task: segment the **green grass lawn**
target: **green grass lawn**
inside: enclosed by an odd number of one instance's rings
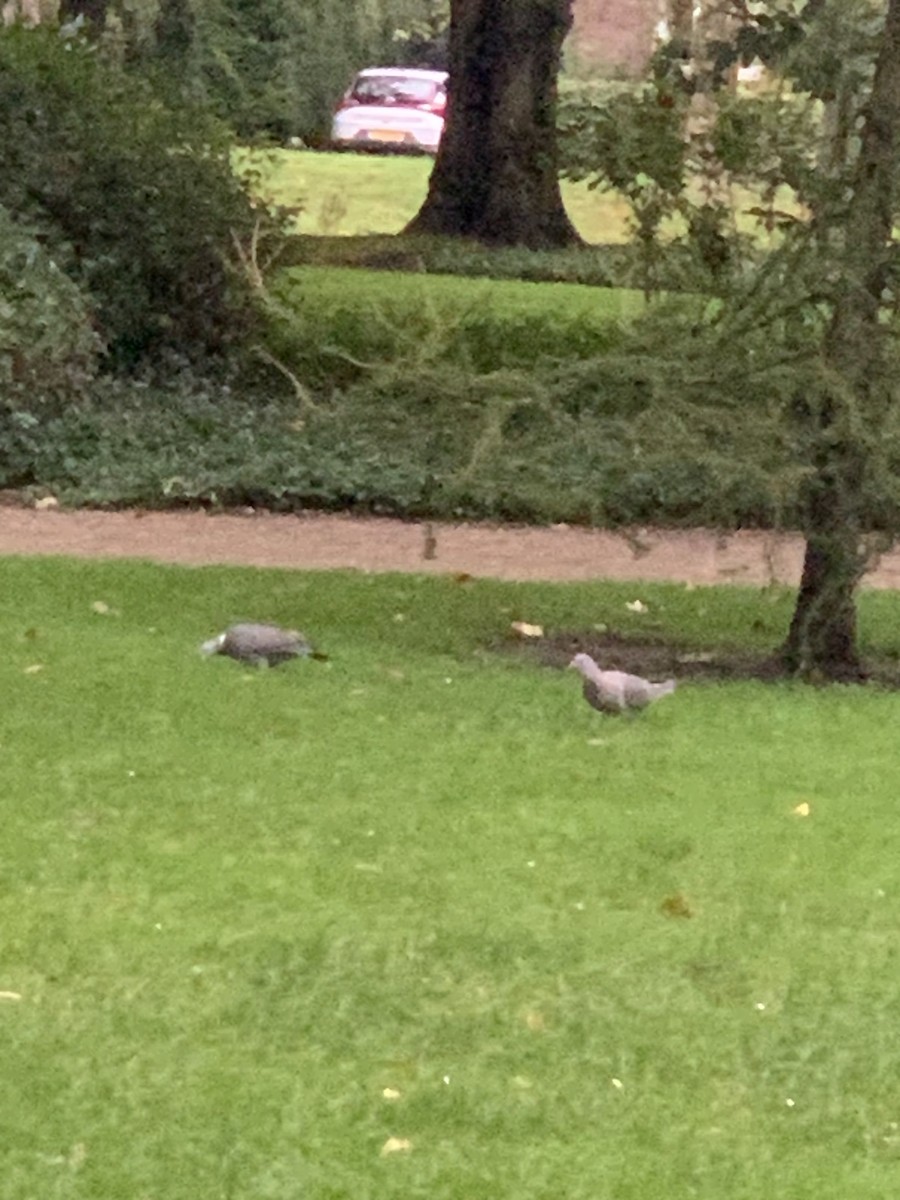
[[[0,1197],[197,1199],[201,1197],[495,1200],[761,1200],[886,1200],[900,1177],[899,1039],[900,867],[896,813],[899,696],[872,689],[689,685],[636,721],[604,719],[582,703],[576,677],[482,649],[520,618],[558,630],[603,622],[629,632],[646,621],[691,643],[724,638],[750,647],[774,644],[791,610],[786,593],[640,586],[645,618],[624,609],[636,586],[459,584],[450,579],[7,559],[0,562],[3,710],[0,726],[5,812],[0,854]],[[241,616],[301,625],[332,658],[264,672],[196,654],[200,640]],[[898,652],[898,599],[868,593],[861,608],[866,642]],[[382,1154],[390,1137],[409,1147]]]
[[[297,222],[298,231],[307,234],[365,235],[398,233],[417,212],[425,197],[434,159],[421,156],[285,151],[272,152],[265,168],[266,191],[282,203],[304,205]],[[628,206],[619,196],[589,190],[586,185],[563,183],[564,201],[573,222],[587,242],[626,242]]]
[[[283,204],[304,206],[295,226],[303,234],[361,236],[375,234],[396,234],[414,217],[425,198],[433,160],[428,156],[383,155],[285,150],[274,150],[256,159],[264,183],[259,189]],[[564,180],[561,185],[564,204],[580,236],[589,244],[623,244],[630,239],[630,206],[620,194]],[[756,220],[743,211],[760,203],[759,197],[737,188],[738,227],[761,238],[766,238]],[[790,209],[794,203],[786,192],[778,197],[777,206]]]

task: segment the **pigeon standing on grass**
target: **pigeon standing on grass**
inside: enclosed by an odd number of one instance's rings
[[[671,679],[661,683],[653,683],[638,676],[619,671],[603,671],[589,655],[580,652],[572,658],[569,666],[578,670],[584,678],[583,694],[586,701],[600,712],[617,714],[628,710],[643,709],[659,698],[674,692],[676,685],[675,679]]]
[[[206,655],[220,654],[257,666],[275,666],[296,657],[326,658],[314,650],[303,634],[295,630],[286,630],[274,625],[251,623],[234,624],[223,632],[202,644],[201,652]]]

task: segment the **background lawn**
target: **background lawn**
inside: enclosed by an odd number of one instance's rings
[[[900,1173],[900,1044],[896,1036],[900,907],[896,748],[900,697],[873,689],[689,685],[638,720],[604,719],[582,704],[576,677],[482,648],[520,617],[555,630],[605,623],[627,632],[642,622],[624,609],[636,586],[461,584],[450,579],[7,560],[0,562],[0,677],[7,699],[0,722],[5,808],[0,860],[0,1042],[0,1197],[49,1197],[501,1198],[885,1200]],[[770,646],[783,631],[791,606],[787,593],[640,586],[656,628],[698,645],[709,639]],[[198,642],[240,616],[301,625],[332,658],[261,673],[197,655]],[[898,599],[867,593],[861,613],[866,641],[897,652]],[[383,1155],[389,1137],[411,1146]]]
[[[396,234],[413,218],[424,200],[434,159],[428,156],[386,155],[285,150],[268,152],[257,161],[264,163],[265,190],[282,203],[304,205],[297,221],[297,231],[308,234],[335,234],[359,236],[373,233]],[[585,184],[563,183],[564,201],[574,224],[586,242],[626,242],[629,205],[616,195],[589,190]]]
[[[259,179],[258,190],[283,204],[302,207],[296,222],[297,231],[305,234],[358,236],[399,233],[418,211],[426,195],[433,159],[427,156],[386,155],[288,150],[274,150],[248,156]],[[631,207],[619,193],[589,187],[586,183],[563,180],[561,186],[565,207],[580,236],[589,244],[624,244],[631,235],[630,221]],[[744,211],[761,203],[759,196],[737,187],[738,227],[762,240],[768,239],[756,219]],[[796,204],[787,188],[778,193],[775,206],[792,210]],[[247,162],[246,151],[240,159]]]

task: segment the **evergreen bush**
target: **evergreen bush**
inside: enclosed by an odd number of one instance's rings
[[[253,222],[253,209],[230,167],[230,139],[225,128],[196,108],[169,109],[143,80],[101,60],[89,44],[77,38],[63,38],[53,30],[13,28],[0,32],[0,204],[33,227],[57,263],[89,299],[112,362],[131,366],[150,355],[170,350],[192,358],[221,351],[244,334],[250,310],[244,284],[232,275],[227,264],[233,237],[246,237]]]
[[[102,344],[93,329],[90,305],[75,283],[62,272],[48,250],[40,243],[35,230],[12,220],[7,210],[0,205],[0,466],[7,485],[30,481],[31,474],[28,466],[42,432],[40,423],[83,397],[96,372]]]

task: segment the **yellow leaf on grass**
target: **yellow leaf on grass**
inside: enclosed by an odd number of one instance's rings
[[[543,637],[544,631],[542,626],[519,621],[515,621],[511,623],[510,629],[518,636],[524,638],[538,638]]]
[[[35,664],[32,664],[23,668],[23,673],[30,675],[36,674],[44,669],[44,665],[39,663]]]
[[[802,802],[795,806],[792,810],[793,815],[804,817],[810,816],[811,810],[811,805],[807,802]]]
[[[383,1145],[380,1152],[381,1157],[385,1157],[392,1154],[411,1151],[412,1147],[412,1143],[409,1139],[393,1137],[389,1137]]]
[[[105,601],[97,600],[92,603],[90,607],[93,612],[99,615],[116,616],[120,616],[119,612],[108,605]]]

